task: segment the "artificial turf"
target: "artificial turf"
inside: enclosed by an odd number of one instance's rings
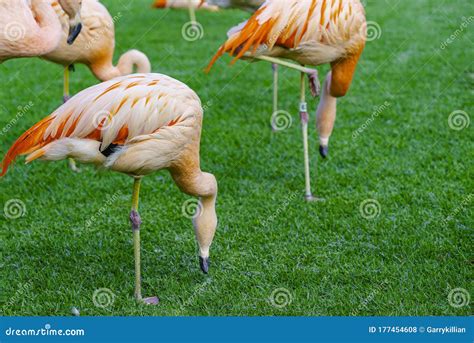
[[[0,215],[2,242],[2,315],[70,315],[72,306],[85,315],[469,315],[472,306],[451,307],[449,296],[456,287],[464,289],[464,297],[473,293],[473,218],[472,214],[473,170],[473,125],[460,130],[451,129],[448,118],[453,111],[464,111],[468,119],[473,113],[474,83],[472,17],[473,1],[366,1],[367,18],[381,26],[381,37],[367,43],[349,94],[339,102],[337,124],[330,143],[330,158],[324,162],[317,154],[318,143],[312,114],[310,132],[311,164],[313,191],[325,202],[306,203],[303,198],[304,182],[301,133],[298,116],[298,72],[281,69],[280,107],[293,115],[292,127],[274,134],[270,128],[272,81],[269,64],[239,62],[229,69],[229,57],[217,63],[210,75],[202,71],[224,37],[228,28],[249,16],[244,11],[228,10],[217,13],[197,12],[205,36],[194,42],[183,40],[181,28],[189,19],[186,11],[151,10],[149,1],[103,1],[116,19],[117,56],[132,47],[144,51],[152,61],[153,71],[167,74],[189,84],[201,97],[205,110],[201,155],[203,169],[215,174],[219,183],[218,211],[219,226],[211,251],[211,271],[207,277],[199,269],[194,234],[190,220],[182,215],[182,205],[189,197],[179,191],[165,170],[144,179],[141,193],[143,290],[145,296],[159,295],[160,306],[139,305],[133,299],[134,284],[132,238],[128,217],[133,181],[127,176],[97,170],[83,164],[78,175],[68,169],[66,162],[18,164],[0,181],[0,206],[12,199],[21,199],[27,211],[15,220]],[[21,59],[1,63],[0,112],[1,155],[21,133],[60,105],[62,93],[62,68],[39,59]],[[73,93],[97,83],[85,66],[78,64],[72,78]],[[111,290],[114,301],[104,308],[93,304],[93,293],[102,287]],[[377,200],[379,211],[373,219],[365,219],[359,208],[366,199]],[[317,103],[310,99],[311,114]],[[328,67],[321,67],[321,81]],[[452,43],[443,44],[453,34]]]

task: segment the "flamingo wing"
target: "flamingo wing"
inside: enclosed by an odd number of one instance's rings
[[[219,49],[207,68],[208,72],[219,57],[226,53],[234,55],[233,64],[245,55],[265,54],[270,52],[276,47],[287,49],[297,49],[302,43],[332,45],[349,40],[352,32],[359,32],[365,20],[364,9],[358,0],[267,0],[248,20],[233,28],[228,33],[228,39]]]
[[[94,140],[100,142],[100,152],[104,151],[112,144],[125,144],[149,138],[163,128],[183,123],[197,112],[187,110],[186,104],[193,106],[200,101],[197,95],[186,85],[169,77],[159,74],[135,74],[114,79],[86,89],[76,95],[50,115],[39,122],[27,131],[14,143],[5,156],[2,165],[1,177],[7,172],[8,167],[18,155],[30,154],[53,142],[63,138],[74,138]]]

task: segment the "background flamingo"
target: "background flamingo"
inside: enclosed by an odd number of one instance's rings
[[[64,66],[64,101],[67,101],[69,97],[69,71],[72,67],[74,63],[82,63],[89,67],[96,78],[103,81],[132,73],[135,66],[138,73],[147,73],[151,71],[150,63],[147,57],[142,52],[135,50],[131,50],[122,55],[119,60],[117,66],[113,66],[113,58],[115,46],[115,38],[114,21],[105,7],[96,0],[83,0],[81,14],[83,24],[82,33],[77,39],[74,45],[67,45],[67,38],[68,31],[65,11],[57,3],[52,6],[61,20],[62,28],[62,37],[59,44],[55,50],[41,57],[47,60],[60,64]]]
[[[217,222],[215,207],[217,192],[217,184],[214,175],[201,172],[199,153],[203,111],[199,97],[186,85],[169,77],[159,74],[134,74],[99,84],[84,90],[73,97],[50,115],[25,132],[11,147],[3,160],[1,176],[5,175],[9,166],[18,155],[28,154],[26,161],[30,162],[36,159],[50,160],[59,160],[72,157],[84,163],[91,163],[126,174],[134,178],[131,218],[133,232],[136,280],[135,293],[136,300],[141,300],[140,253],[140,217],[138,213],[138,206],[140,183],[142,177],[160,169],[168,169],[179,188],[188,195],[199,196],[199,210],[193,220],[199,247],[199,256],[201,268],[205,274],[209,270],[209,249],[215,233]],[[148,303],[158,303],[158,298],[152,297],[143,300]]]
[[[51,3],[43,0],[31,0],[31,6],[27,0],[2,0],[0,3],[0,63],[10,58],[39,56],[50,52],[58,46],[62,35],[61,26],[57,15],[51,7]],[[80,9],[80,4],[82,0],[60,0],[56,6],[61,6],[68,16],[65,20],[65,27],[67,30],[67,40],[70,45],[74,41],[81,30]]]
[[[159,8],[166,8],[189,9],[189,8],[196,9],[204,9],[212,11],[217,11],[220,7],[213,5],[211,5],[209,1],[201,0],[155,0],[152,7]]]
[[[292,60],[304,65],[318,65],[330,62],[332,68],[325,80],[316,116],[320,143],[320,154],[325,157],[328,153],[328,142],[334,126],[336,114],[336,98],[346,95],[350,85],[360,56],[365,46],[366,28],[365,11],[359,0],[313,0],[309,1],[287,0],[274,0],[265,2],[249,20],[230,30],[228,34],[229,38],[220,48],[208,66],[208,71],[219,57],[228,52],[235,56],[232,63],[241,58],[255,58],[297,69],[302,72],[301,84],[300,113],[302,125],[305,163],[306,199],[310,200],[314,199],[311,192],[307,136],[308,117],[304,95],[304,73],[309,73],[313,94],[317,94],[318,83],[313,72],[291,63],[281,61],[278,57]]]
[[[214,5],[219,7],[220,8],[238,8],[251,12],[253,12],[261,6],[265,1],[266,0],[207,0],[208,5]]]
[[[192,25],[194,32],[200,32],[202,29],[197,21],[195,10],[199,8],[200,9],[205,9],[211,11],[218,11],[220,7],[213,5],[209,5],[208,1],[202,0],[155,0],[153,4],[153,8],[167,8],[184,9],[188,9],[189,13],[190,21],[188,22]]]

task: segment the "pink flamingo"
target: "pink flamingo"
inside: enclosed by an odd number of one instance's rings
[[[192,217],[199,248],[199,258],[202,271],[208,274],[209,264],[209,249],[216,231],[217,219],[215,208],[217,193],[217,183],[213,174],[201,172],[199,154],[203,112],[199,97],[186,85],[165,75],[157,74],[133,74],[108,81],[88,88],[77,94],[51,114],[26,131],[12,146],[4,157],[0,176],[5,175],[9,166],[18,155],[27,154],[26,163],[39,159],[54,161],[73,157],[81,162],[94,164],[108,169],[126,174],[134,178],[131,218],[134,242],[135,272],[135,296],[137,300],[153,304],[159,302],[157,297],[142,299],[141,291],[140,252],[140,227],[141,221],[138,212],[139,190],[142,177],[161,169],[168,169],[175,183],[184,193],[199,197],[198,212]]]
[[[317,71],[303,67],[302,65],[318,65],[330,63],[331,70],[326,77],[316,115],[320,144],[320,152],[323,157],[327,157],[329,140],[333,129],[336,116],[336,99],[345,95],[350,87],[359,59],[365,46],[366,34],[366,23],[365,12],[360,0],[267,0],[248,20],[231,29],[228,34],[228,39],[220,48],[208,66],[208,71],[219,57],[226,53],[234,55],[233,63],[240,58],[257,59],[295,69],[301,72],[300,97],[300,115],[303,137],[306,200],[315,200],[311,193],[308,148],[308,122],[307,105],[305,99],[305,74],[309,74],[312,93],[315,97],[319,92],[319,83],[317,79]],[[279,59],[287,59],[297,62],[297,64]],[[276,91],[273,105],[276,107]]]
[[[41,0],[31,0],[31,6],[27,0],[4,0],[0,2],[0,63],[11,58],[40,56],[52,51],[57,47],[61,38],[61,25],[56,14],[52,8],[52,2]],[[67,40],[68,44],[72,44],[79,34],[81,30],[80,6],[82,0],[59,0],[59,4],[68,16],[66,24],[68,35]]]

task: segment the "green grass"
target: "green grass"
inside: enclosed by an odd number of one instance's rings
[[[95,170],[92,166],[81,166],[82,172],[74,175],[66,166],[66,162],[18,164],[0,182],[0,206],[13,198],[24,202],[27,213],[17,220],[0,216],[2,239],[2,314],[7,315],[69,315],[73,305],[85,315],[469,315],[472,307],[453,308],[447,300],[451,289],[464,288],[473,296],[472,251],[473,134],[472,125],[458,132],[449,128],[448,116],[457,109],[473,115],[474,82],[472,21],[444,51],[440,44],[461,26],[463,16],[473,12],[473,2],[428,0],[391,2],[367,0],[367,17],[382,27],[382,37],[368,43],[349,94],[339,102],[337,125],[331,141],[329,161],[322,161],[317,154],[317,138],[311,116],[310,144],[313,188],[326,202],[310,203],[303,202],[302,145],[297,113],[298,73],[282,69],[280,105],[294,116],[291,128],[276,134],[270,131],[271,97],[271,72],[269,64],[240,62],[228,68],[229,57],[219,62],[209,76],[201,72],[231,26],[248,16],[245,12],[197,13],[205,31],[203,39],[193,43],[183,40],[180,27],[188,20],[186,11],[151,11],[148,1],[109,1],[104,1],[113,15],[122,14],[117,23],[117,56],[132,47],[148,53],[155,71],[183,80],[199,94],[206,107],[201,156],[204,170],[214,173],[219,181],[218,215],[220,225],[211,251],[212,265],[209,277],[200,273],[191,221],[181,215],[181,206],[188,197],[180,193],[165,170],[144,179],[140,209],[143,220],[142,253],[144,296],[159,295],[162,304],[150,308],[133,301],[134,278],[131,230],[128,219],[133,181],[127,176]],[[11,60],[1,65],[0,118],[2,156],[20,133],[59,106],[62,93],[62,68],[38,59]],[[84,66],[77,66],[72,82],[73,93],[97,83]],[[115,302],[105,309],[94,306],[91,295],[99,288],[109,288],[115,295]],[[381,214],[370,220],[363,218],[358,207],[366,199],[378,200]],[[286,288],[293,301],[282,309],[271,305],[269,299],[274,289]],[[391,104],[354,140],[353,135],[386,100]],[[19,107],[32,101],[32,108],[13,122]],[[317,103],[311,100],[310,107],[312,115]]]

